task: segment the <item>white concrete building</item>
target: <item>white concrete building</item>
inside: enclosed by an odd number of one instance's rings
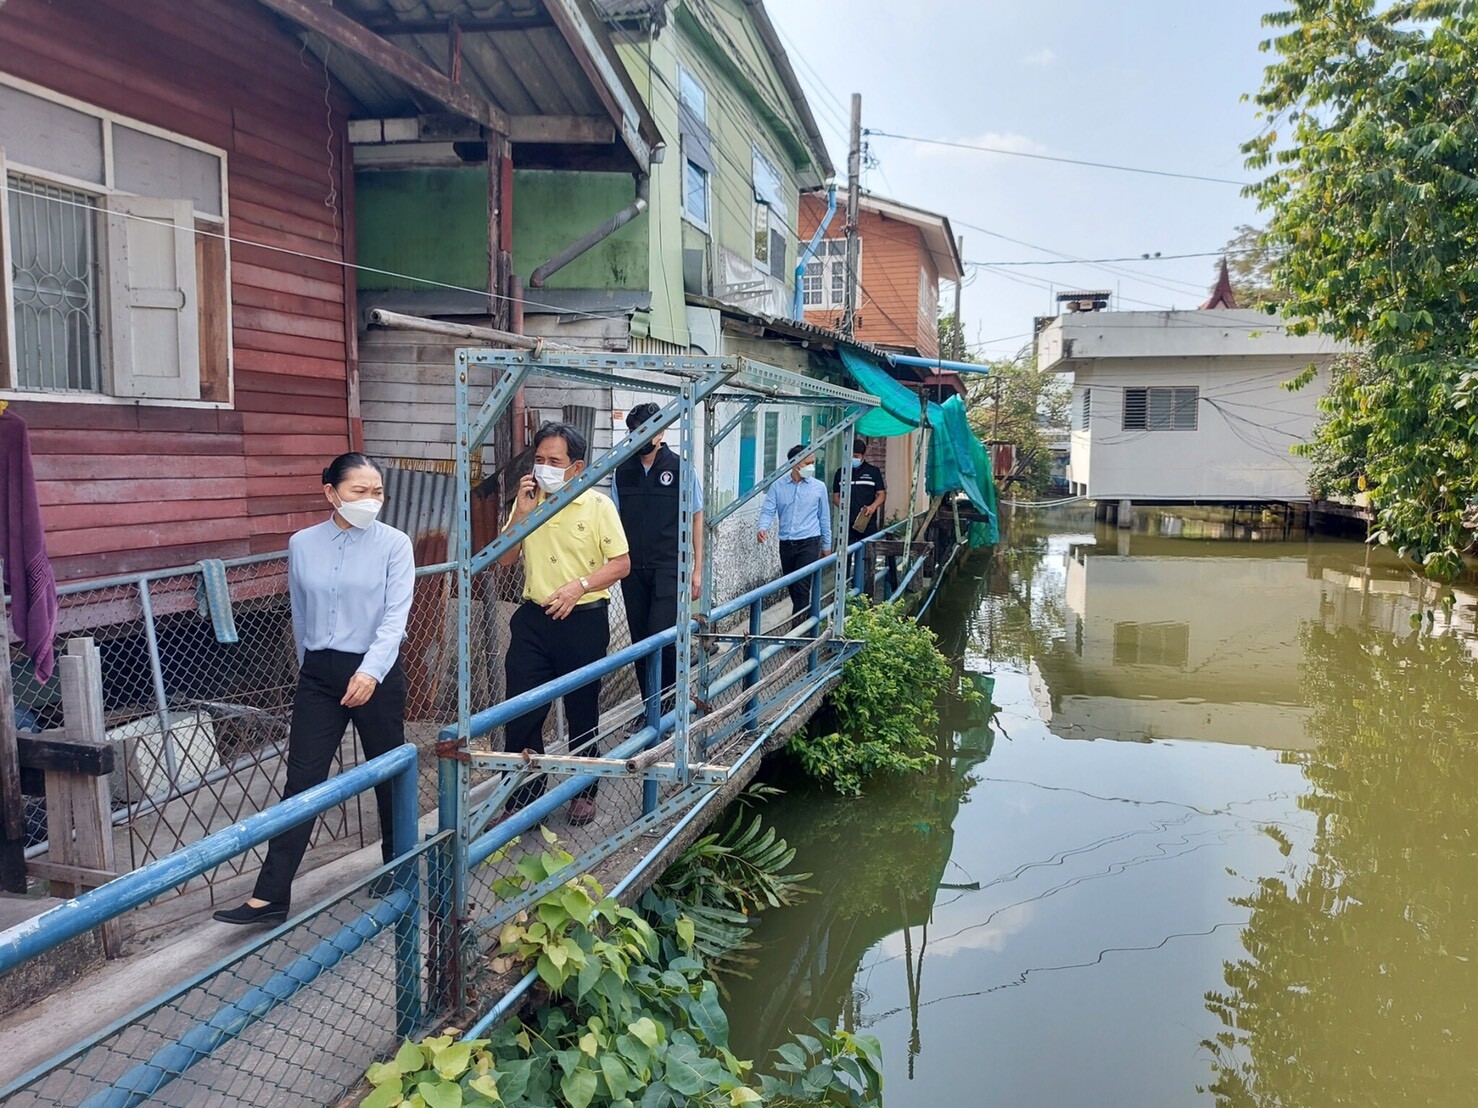
[[[1051,322],[1037,335],[1038,359],[1044,369],[1073,375],[1072,434],[1068,479],[1071,490],[1095,500],[1169,503],[1284,501],[1307,501],[1307,461],[1292,454],[1289,447],[1311,438],[1324,379],[1293,393],[1282,386],[1311,364],[1327,366],[1341,350],[1330,338],[1288,335],[1277,316],[1226,307],[1183,311],[1068,311]]]

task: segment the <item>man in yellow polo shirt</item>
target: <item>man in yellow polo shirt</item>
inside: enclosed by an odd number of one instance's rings
[[[505,657],[506,696],[510,698],[597,661],[606,655],[609,643],[609,588],[630,573],[628,545],[615,505],[601,492],[589,488],[500,559],[500,565],[512,567],[522,556],[526,572],[523,601],[512,618],[510,641]],[[522,477],[507,527],[517,524],[584,469],[588,443],[573,425],[562,423],[544,423],[534,437],[534,473]],[[600,683],[598,679],[564,696],[572,752],[596,757]],[[549,707],[544,704],[509,722],[505,728],[505,751],[544,753],[542,734]],[[597,786],[593,784],[569,805],[570,823],[585,824],[594,819]],[[507,805],[508,812],[528,804],[543,793],[547,784],[542,775],[516,792]]]

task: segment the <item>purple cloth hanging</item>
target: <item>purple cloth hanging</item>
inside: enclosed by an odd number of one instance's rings
[[[57,623],[57,597],[54,573],[47,555],[25,421],[11,411],[0,413],[0,517],[4,522],[4,533],[0,540],[0,555],[4,561],[5,588],[12,598],[12,620],[17,635],[31,659],[37,682],[49,682],[55,666],[54,645]]]

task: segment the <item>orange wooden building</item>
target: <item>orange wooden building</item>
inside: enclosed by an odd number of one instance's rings
[[[939,357],[938,331],[940,282],[960,282],[964,270],[948,217],[864,193],[859,206],[859,291],[854,333],[857,340],[888,350],[930,357]],[[842,322],[846,277],[845,218],[840,206],[803,277],[803,303],[806,323],[837,330]],[[826,215],[825,196],[810,193],[802,198],[799,225],[801,243],[807,242]]]

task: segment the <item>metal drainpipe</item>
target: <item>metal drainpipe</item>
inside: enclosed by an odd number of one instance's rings
[[[833,183],[828,186],[828,206],[824,217],[809,242],[796,267],[795,274],[792,319],[799,321],[803,320],[804,309],[803,296],[803,278],[806,267],[813,258],[818,247],[835,214],[837,206],[837,186]]]
[[[536,288],[543,287],[549,277],[618,231],[647,209],[649,205],[650,173],[636,175],[636,195],[634,201],[601,225],[576,241],[535,269],[530,275],[529,286]]]

